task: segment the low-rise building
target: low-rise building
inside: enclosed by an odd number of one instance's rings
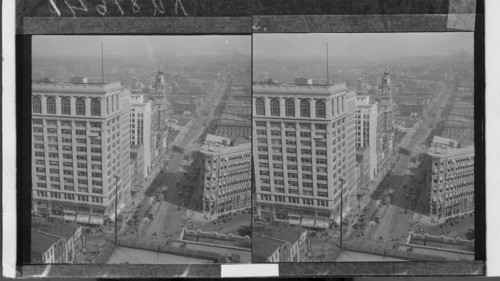
[[[286,227],[280,228],[270,225],[258,225],[254,224],[252,227],[252,263],[266,263],[289,262],[301,262],[307,254],[307,246],[306,242],[307,234],[307,230],[297,227]]]
[[[252,129],[251,126],[251,122],[247,119],[241,117],[226,115],[224,115],[218,120],[216,134],[222,136],[234,139],[235,138],[250,138]]]
[[[450,138],[460,140],[474,140],[474,120],[472,119],[454,115],[450,115],[445,122],[444,126],[444,130],[443,137]]]
[[[46,221],[32,221],[31,234],[31,263],[43,263],[47,264],[52,263],[73,263],[77,255],[81,252],[82,246],[82,227],[75,222],[57,224]]]
[[[251,115],[251,107],[250,98],[248,101],[234,100],[227,100],[226,105],[224,113],[242,117],[250,117]]]

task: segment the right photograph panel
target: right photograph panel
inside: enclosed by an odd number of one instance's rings
[[[455,32],[451,33],[253,34],[253,66],[252,149],[254,179],[252,237],[252,262],[344,262],[369,261],[474,260],[474,62],[473,33]]]

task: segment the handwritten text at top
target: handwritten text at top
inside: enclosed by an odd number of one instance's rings
[[[121,16],[127,16],[137,14],[141,12],[141,5],[146,3],[153,6],[152,16],[163,15],[165,14],[165,7],[163,3],[165,1],[175,1],[174,10],[174,15],[188,16],[188,15],[183,5],[181,0],[99,0],[100,3],[91,5],[82,0],[63,0],[62,3],[56,3],[56,0],[47,0],[49,3],[49,7],[52,14],[59,16],[61,16],[65,9],[70,12],[73,17],[77,17],[77,15],[84,15],[88,13],[94,8],[102,17],[108,15],[112,9],[116,9]],[[131,8],[127,10],[123,8],[125,2],[129,2],[127,6],[131,5]]]

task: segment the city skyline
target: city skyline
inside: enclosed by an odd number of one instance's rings
[[[474,54],[473,43],[473,33],[462,32],[452,33],[437,33],[359,33],[311,34],[254,34],[253,55],[254,61],[276,58],[312,59],[325,58],[326,52],[325,44],[329,43],[329,54],[332,64],[336,58],[342,60],[382,59],[408,57],[455,55],[466,54],[470,56]]]
[[[210,56],[217,56],[234,54],[248,56],[250,55],[250,40],[249,36],[237,36],[233,35],[229,36],[217,35],[191,36],[172,35],[168,36],[69,36],[53,35],[47,36],[33,36],[32,43],[32,57],[69,57],[73,58],[82,57],[95,58],[100,59],[101,53],[101,41],[104,45],[104,55],[107,57],[117,57],[122,56],[139,57],[146,60],[161,60],[174,54],[179,57],[186,56],[201,56],[205,55]]]

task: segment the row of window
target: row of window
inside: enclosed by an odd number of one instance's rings
[[[315,130],[326,130],[327,126],[326,124],[304,123],[298,123],[300,130],[311,130],[313,125]],[[285,129],[297,129],[297,123],[291,122],[283,122]],[[282,129],[282,126],[280,122],[271,122],[273,121],[269,122],[269,127],[271,128]],[[266,121],[255,121],[255,126],[258,127],[266,127]],[[332,128],[335,128],[337,124],[339,127],[342,122],[343,124],[345,118],[342,118],[342,119],[332,123]],[[342,127],[338,130],[342,129],[346,129]]]
[[[54,192],[41,191],[37,191],[38,198],[39,197],[44,197],[58,199],[73,200],[77,199],[77,201],[88,202],[89,202],[89,198],[94,203],[103,203],[103,199],[102,197],[83,195],[77,195],[64,193]]]
[[[318,199],[304,198],[292,197],[280,195],[275,195],[261,194],[261,200],[265,201],[287,203],[299,204],[308,205],[314,205],[324,207],[329,207],[329,201],[325,200]]]
[[[100,162],[102,161],[102,158],[99,156],[91,156],[91,161]],[[71,154],[62,154],[62,158],[65,159],[71,160],[73,159],[73,155]],[[59,158],[59,153],[55,152],[56,153],[48,153],[48,157],[51,158]],[[87,160],[87,156],[85,155],[76,155],[77,160],[81,160],[85,161]],[[38,151],[37,151],[33,154],[35,154],[35,157],[43,157],[45,156],[44,152]]]
[[[316,172],[321,173],[327,173],[327,168],[325,167],[316,167]],[[273,174],[274,177],[283,177],[285,173],[277,171],[274,171]],[[258,173],[262,176],[270,176],[270,172],[265,170],[262,170]],[[298,178],[298,174],[296,173],[287,173],[288,178]],[[304,166],[303,165],[302,170],[308,172],[306,171],[312,172],[312,166]],[[311,179],[312,175],[310,174],[302,174],[302,178],[305,179]],[[289,169],[287,170],[297,170],[297,166],[295,165],[289,165]]]
[[[315,118],[326,118],[326,103],[322,100],[317,100],[315,103]],[[277,98],[270,99],[270,116],[281,116],[280,107],[280,102]],[[300,101],[300,117],[310,117],[311,113],[310,102],[304,99]],[[292,99],[287,99],[285,102],[285,116],[294,117],[296,116],[295,109],[295,101]],[[266,115],[265,104],[264,99],[258,97],[255,102],[256,102],[256,115]],[[345,96],[336,98],[336,111],[337,113],[345,111]],[[335,106],[332,106],[332,115],[335,111]],[[335,104],[335,97],[332,102]]]
[[[55,98],[49,96],[46,100],[46,114],[56,114],[56,103]],[[77,98],[75,102],[76,115],[85,115],[86,107],[84,98]],[[70,99],[66,98],[61,98],[61,114],[67,115],[71,115]],[[101,114],[100,106],[100,101],[97,99],[91,99],[91,116],[100,116]],[[42,108],[41,101],[40,97],[34,97],[32,98],[33,113],[42,113]]]
[[[323,197],[327,198],[328,196],[328,192],[320,191],[316,191],[317,197]],[[311,190],[302,190],[302,195],[307,196],[314,196],[314,192]],[[288,194],[292,194],[299,195],[299,189],[293,188],[289,188],[288,190]],[[285,188],[277,187],[274,188],[275,193],[280,193],[285,194]],[[262,186],[261,189],[262,192],[271,192],[271,188],[268,186]]]

